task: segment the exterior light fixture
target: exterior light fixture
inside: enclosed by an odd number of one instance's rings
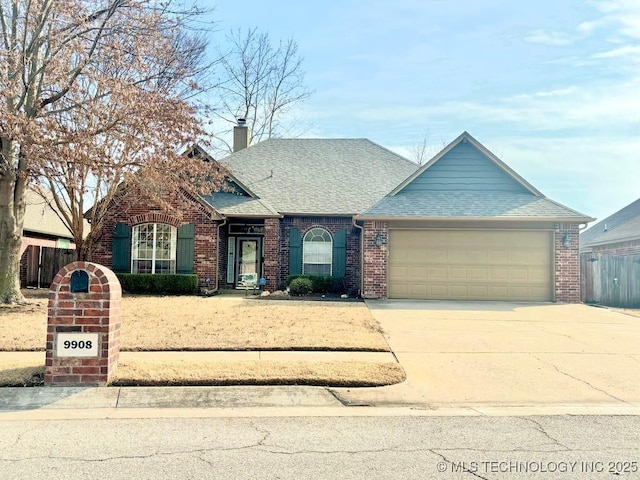
[[[385,238],[381,235],[383,234],[378,233],[375,238],[375,245],[378,247],[382,247],[386,242],[385,243]]]
[[[570,244],[569,238],[569,234],[567,233],[563,234],[562,243],[565,248],[569,248]]]

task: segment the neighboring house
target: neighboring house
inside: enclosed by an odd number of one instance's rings
[[[613,306],[640,306],[640,198],[594,225],[580,235],[581,270],[582,282],[582,301],[593,302]]]
[[[348,292],[374,298],[474,299],[579,302],[579,270],[578,237],[579,226],[593,219],[549,200],[465,132],[420,169],[411,162],[366,139],[270,139],[247,148],[249,131],[241,124],[235,129],[236,152],[218,161],[230,171],[233,192],[217,193],[199,199],[184,196],[176,206],[182,213],[181,219],[125,195],[112,202],[93,260],[112,266],[116,272],[197,273],[201,282],[222,288],[241,288],[264,276],[268,290],[283,288],[288,275],[302,273],[341,276]]]
[[[21,248],[20,281],[22,287],[48,287],[59,269],[75,259],[75,244],[70,233],[52,206],[53,202],[51,198],[45,199],[33,189],[29,189],[26,194],[26,205]]]
[[[594,225],[580,235],[580,247],[581,253],[596,253],[618,255],[627,255],[640,254],[640,198],[620,210]]]

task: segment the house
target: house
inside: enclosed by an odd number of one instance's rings
[[[21,248],[20,279],[21,287],[48,287],[59,269],[75,259],[75,245],[71,234],[56,212],[52,198],[45,193],[44,197],[33,188],[28,189],[25,195],[26,205]]]
[[[640,198],[589,228],[580,235],[580,249],[582,253],[587,254],[589,253],[619,255],[631,255],[636,254],[640,255]]]
[[[475,299],[579,302],[578,226],[593,219],[548,199],[465,132],[421,168],[394,153],[366,139],[270,139],[248,147],[248,128],[240,123],[234,131],[235,153],[218,161],[229,169],[232,192],[216,192],[201,198],[182,196],[178,203],[182,219],[124,195],[112,202],[93,260],[112,266],[116,272],[195,273],[204,282],[219,288],[240,288],[264,277],[267,290],[282,288],[288,275],[303,273],[341,277],[348,292],[374,298]]]
[[[582,298],[584,302],[623,307],[636,307],[640,305],[640,198],[591,227],[580,235]]]

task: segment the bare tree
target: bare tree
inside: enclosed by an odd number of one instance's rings
[[[259,33],[256,28],[244,32],[240,29],[232,31],[227,37],[230,47],[228,52],[221,52],[221,76],[215,97],[218,107],[214,110],[217,117],[229,126],[216,135],[225,150],[231,153],[232,145],[224,138],[238,118],[245,118],[252,134],[252,141],[257,142],[263,139],[278,135],[283,129],[283,116],[295,106],[309,97],[311,93],[304,85],[304,72],[302,66],[302,59],[299,55],[297,43],[291,39],[279,42],[277,46],[273,45],[267,33]]]
[[[422,134],[421,138],[417,143],[413,145],[410,155],[410,159],[416,163],[421,166],[428,161],[431,156],[430,153],[430,148],[429,131],[425,130]]]
[[[212,170],[213,165],[184,158],[176,147],[193,143],[203,132],[193,105],[186,100],[198,88],[195,82],[202,61],[205,44],[200,37],[185,34],[184,24],[202,12],[196,8],[180,9],[172,1],[132,0],[0,0],[0,147],[0,303],[24,303],[19,287],[19,255],[25,208],[25,191],[30,182],[42,183],[51,190],[57,209],[73,236],[81,255],[87,250],[83,237],[83,212],[92,203],[102,199],[92,211],[95,229],[99,227],[100,208],[106,206],[122,185],[133,182],[149,196],[163,203],[162,191],[188,188],[203,193],[209,193],[213,183],[220,183],[221,173]]]

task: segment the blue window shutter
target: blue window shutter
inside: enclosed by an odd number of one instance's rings
[[[119,273],[131,273],[131,226],[121,223],[117,223],[115,227],[112,239],[112,271]]]
[[[193,274],[194,254],[195,224],[187,224],[178,228],[177,235],[176,268],[176,274]]]
[[[300,233],[295,227],[291,227],[289,231],[289,274],[292,275],[301,274],[302,270],[302,241]]]
[[[346,247],[347,229],[340,229],[333,237],[333,263],[332,276],[343,278],[346,273]]]

